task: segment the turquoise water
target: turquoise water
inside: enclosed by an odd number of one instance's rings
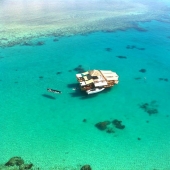
[[[170,25],[167,23],[153,21],[145,23],[139,23],[141,27],[146,29],[146,32],[141,32],[133,29],[108,33],[104,32],[98,32],[85,35],[78,35],[67,37],[57,37],[44,37],[37,39],[30,40],[28,45],[21,45],[5,48],[0,48],[0,106],[1,110],[0,123],[1,149],[0,163],[3,164],[10,158],[14,156],[20,156],[27,162],[32,162],[35,168],[39,167],[41,170],[66,168],[67,170],[78,169],[81,165],[90,164],[93,170],[151,170],[155,169],[160,170],[166,170],[170,169],[170,164],[169,160],[170,156],[170,107],[169,103],[170,89]],[[116,72],[119,76],[120,83],[109,90],[106,90],[98,94],[89,96],[78,90],[73,92],[72,88],[78,85],[75,76],[76,72],[75,70],[80,64],[84,70],[95,69],[108,69]],[[121,120],[126,129],[119,130],[114,127],[115,133],[108,133],[98,130],[95,126],[96,123],[107,120],[111,121],[115,119]],[[147,102],[150,110],[156,109],[158,113],[149,114],[139,106]],[[62,91],[62,94],[55,94],[47,92],[46,88],[54,88]],[[41,41],[44,45],[36,45]],[[145,72],[141,72],[140,69],[145,69]],[[125,56],[121,59],[117,56]],[[82,121],[86,118],[86,122]]]

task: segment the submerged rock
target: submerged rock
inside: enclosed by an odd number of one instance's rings
[[[91,165],[85,165],[83,166],[82,166],[80,170],[91,170],[93,169],[89,166]]]
[[[24,164],[24,160],[20,157],[12,157],[6,164],[5,162],[5,166],[16,166],[14,165],[19,166],[23,164]]]

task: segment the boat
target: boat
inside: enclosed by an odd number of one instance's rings
[[[100,92],[104,90],[106,88],[93,88],[95,89],[91,89],[86,91],[88,95],[89,94],[92,94]]]
[[[82,91],[86,91],[87,94],[92,94],[97,93],[102,91],[106,88],[109,88],[119,83],[118,79],[119,77],[116,72],[114,72],[110,70],[90,70],[85,72],[76,74],[77,81],[78,81],[80,85],[80,88]]]

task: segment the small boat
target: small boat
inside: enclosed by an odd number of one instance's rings
[[[91,70],[83,73],[76,74],[77,81],[80,83],[80,88],[82,91],[86,91],[87,94],[92,94],[97,93],[102,91],[106,88],[109,88],[113,86],[119,82],[118,80],[119,76],[115,73],[117,72],[113,72],[110,70]]]
[[[88,94],[92,94],[100,92],[104,90],[106,88],[96,88],[88,90],[85,92]]]
[[[47,91],[50,92],[59,94],[63,93],[61,91],[52,89],[51,88],[47,88]]]

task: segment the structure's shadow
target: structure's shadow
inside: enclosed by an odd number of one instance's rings
[[[97,94],[88,95],[85,91],[81,91],[80,89],[76,90],[74,92],[70,93],[71,97],[78,97],[83,100],[84,99],[89,99],[97,96]]]
[[[78,83],[72,83],[67,85],[68,88],[73,88],[71,89],[75,88],[79,88],[79,87]]]
[[[50,95],[46,94],[42,94],[42,96],[46,98],[55,100],[56,98]]]
[[[69,84],[66,86],[72,89],[76,89],[71,93],[68,93],[72,96],[70,97],[78,97],[83,100],[84,99],[90,99],[98,96],[99,93],[101,94],[102,93],[107,93],[111,91],[111,88],[107,88],[100,92],[98,93],[88,95],[85,91],[81,91],[81,90],[78,84],[76,83],[71,83],[73,84]]]

